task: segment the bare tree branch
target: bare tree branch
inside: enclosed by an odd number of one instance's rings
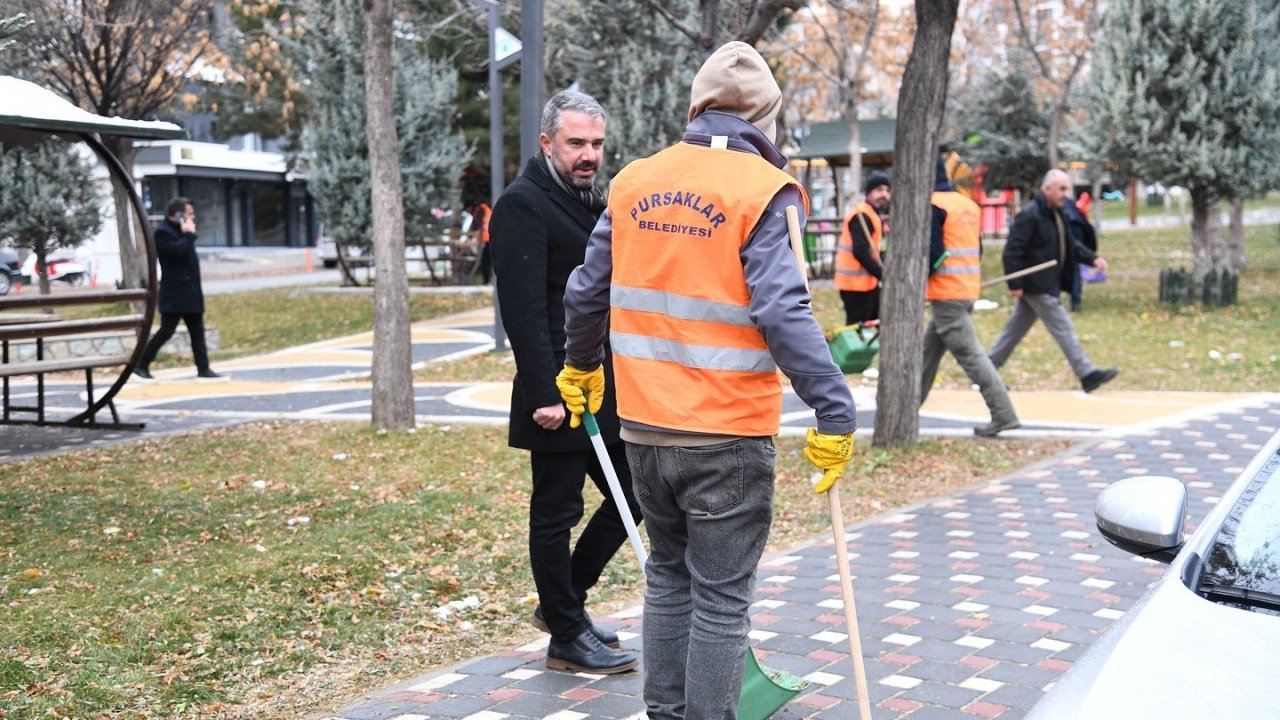
[[[642,0],[648,7],[652,9],[665,19],[671,26],[689,38],[696,43],[701,43],[701,36],[685,26],[676,18],[670,12],[665,5],[654,0]]]
[[[765,0],[756,6],[747,24],[736,38],[750,45],[755,46],[770,28],[778,15],[783,10],[797,11],[804,6],[806,0]]]
[[[1036,48],[1025,19],[1020,0],[1012,0],[1021,38],[1026,49],[1032,54],[1040,68],[1042,76],[1055,85],[1059,85],[1058,80],[1054,77],[1052,69],[1046,60]]]

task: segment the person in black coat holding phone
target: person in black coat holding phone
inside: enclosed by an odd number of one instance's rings
[[[516,364],[509,423],[509,446],[530,451],[532,478],[529,527],[529,547],[532,573],[540,600],[530,622],[552,635],[547,656],[548,668],[604,674],[624,672],[637,666],[637,657],[618,650],[618,635],[594,624],[584,608],[588,592],[626,538],[626,530],[585,430],[570,423],[555,380],[565,361],[564,292],[570,273],[584,260],[588,238],[606,204],[594,184],[600,165],[605,134],[605,112],[596,100],[580,92],[564,91],[551,98],[541,114],[540,152],[528,161],[524,171],[498,199],[488,228],[502,322],[509,338]],[[603,406],[596,416],[633,518],[640,521],[624,445],[620,439],[611,364],[606,356],[607,383]],[[584,514],[583,486],[588,475],[605,498],[571,550],[569,536]]]
[[[207,351],[203,321],[204,305],[198,256],[195,247],[197,240],[194,205],[186,197],[175,197],[167,206],[165,220],[158,224],[154,231],[155,243],[161,271],[159,287],[158,307],[161,317],[160,327],[148,342],[134,375],[145,380],[154,379],[148,368],[161,347],[172,337],[180,320],[186,325],[199,379],[216,380],[224,378],[210,368]]]

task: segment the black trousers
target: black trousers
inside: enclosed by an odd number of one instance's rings
[[[139,362],[139,368],[148,369],[161,347],[172,337],[180,320],[184,322],[187,328],[191,347],[197,369],[202,372],[210,368],[208,358],[203,321],[203,313],[189,313],[185,314],[169,313],[162,313],[160,327],[150,339]]]
[[[587,450],[559,453],[531,452],[533,487],[530,504],[529,549],[533,578],[538,591],[542,613],[554,640],[568,642],[588,628],[583,610],[588,592],[597,582],[607,564],[626,539],[626,531],[602,469],[593,451]],[[637,524],[641,521],[640,507],[635,499],[624,443],[620,441],[608,445],[608,451],[633,518]],[[584,515],[583,489],[588,475],[606,499],[592,516],[571,551],[569,535]]]
[[[864,292],[840,290],[840,295],[845,309],[847,325],[865,322],[879,319],[879,299],[880,291],[878,287],[873,290]]]

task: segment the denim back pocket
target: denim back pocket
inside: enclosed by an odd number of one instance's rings
[[[742,503],[745,495],[744,448],[741,440],[709,446],[674,448],[678,466],[677,470],[682,486],[682,504],[691,512],[699,511],[712,515],[717,515],[733,509]]]

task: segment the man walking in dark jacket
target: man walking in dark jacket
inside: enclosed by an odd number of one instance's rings
[[[1039,318],[1059,346],[1087,394],[1116,377],[1118,369],[1099,369],[1091,363],[1081,347],[1069,315],[1060,300],[1060,294],[1072,290],[1072,274],[1078,274],[1077,264],[1082,263],[1105,271],[1107,262],[1071,236],[1062,209],[1070,194],[1070,179],[1062,170],[1051,170],[1046,174],[1040,190],[1015,218],[1003,254],[1004,273],[1009,274],[1049,261],[1056,261],[1056,265],[1038,272],[1008,281],[1010,293],[1016,300],[1013,312],[988,353],[997,369],[1002,367],[1018,344]]]
[[[148,369],[161,347],[172,337],[180,320],[186,324],[191,348],[200,379],[217,380],[224,377],[210,369],[203,322],[204,307],[199,260],[195,247],[197,240],[194,206],[186,197],[176,197],[167,205],[166,218],[154,229],[155,242],[161,273],[158,297],[158,309],[161,315],[161,325],[148,343],[134,373],[137,377],[147,380],[154,379]]]
[[[623,672],[636,667],[635,656],[617,651],[618,636],[595,625],[584,609],[587,594],[626,537],[626,530],[585,430],[566,420],[566,410],[554,380],[565,362],[564,291],[571,271],[583,262],[589,234],[606,205],[594,182],[600,165],[605,134],[605,112],[592,97],[568,90],[551,97],[541,116],[540,152],[528,161],[524,171],[497,201],[488,230],[501,314],[516,361],[509,425],[509,445],[530,451],[532,475],[529,528],[529,548],[532,571],[540,602],[531,622],[552,635],[546,661],[549,668],[603,674]],[[596,416],[634,519],[640,521],[616,414],[610,362],[604,363],[610,369],[605,404]],[[584,514],[583,486],[588,475],[607,499],[593,515],[571,552],[569,536]]]

